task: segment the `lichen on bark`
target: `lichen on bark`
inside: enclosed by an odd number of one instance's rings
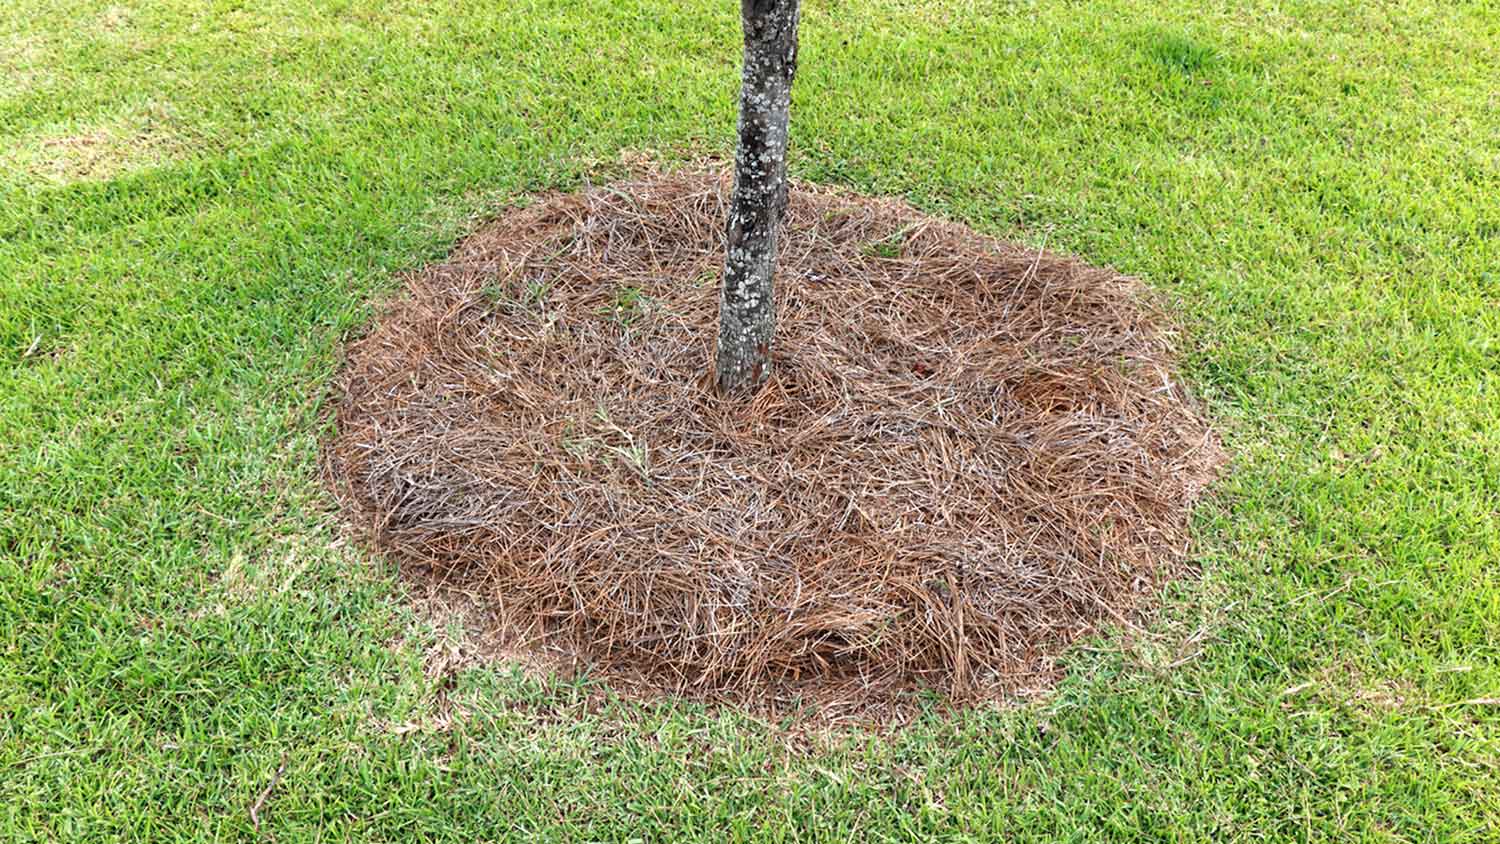
[[[726,247],[720,303],[720,319],[714,379],[721,394],[745,391],[763,384],[770,372],[770,351],[775,325],[773,286],[779,228],[786,207],[786,165],[790,96],[797,60],[797,34],[800,0],[742,0],[744,51],[733,196],[726,224]]]

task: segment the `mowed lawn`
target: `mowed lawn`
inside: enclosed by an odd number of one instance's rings
[[[405,270],[441,256],[462,233],[525,193],[611,179],[646,159],[668,164],[730,153],[738,75],[738,4],[729,0],[468,3],[293,0],[121,3],[14,1],[0,5],[0,839],[7,841],[1248,841],[1497,842],[1500,826],[1500,4],[1488,0],[1175,2],[807,0],[793,116],[793,177],[899,197],[998,235],[1080,255],[1147,279],[1180,313],[1188,377],[1219,423],[1236,464],[1194,521],[1201,578],[1175,584],[1144,628],[1113,630],[1076,647],[1053,694],[1001,711],[928,716],[904,730],[803,730],[681,703],[596,705],[598,683],[529,680],[507,666],[473,664],[463,630],[412,609],[394,567],[340,541],[316,461],[341,342],[362,330]]]

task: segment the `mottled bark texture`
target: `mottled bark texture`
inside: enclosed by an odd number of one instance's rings
[[[777,253],[777,236],[787,200],[786,165],[790,94],[796,66],[800,0],[742,0],[744,51],[734,189],[726,227],[726,251],[720,303],[720,321],[715,371],[717,387],[722,394],[758,387],[768,378],[775,317],[772,282]]]

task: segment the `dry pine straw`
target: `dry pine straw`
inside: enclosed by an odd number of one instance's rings
[[[778,329],[772,380],[749,401],[718,399],[709,387],[728,182],[719,174],[657,174],[579,193],[545,196],[477,231],[447,261],[409,276],[406,294],[351,349],[338,383],[336,434],[326,451],[326,472],[350,520],[385,554],[490,597],[503,624],[519,638],[656,689],[705,698],[789,699],[815,687],[868,699],[925,686],[972,701],[1046,686],[1063,647],[1103,623],[1128,617],[1142,598],[1185,565],[1187,515],[1221,460],[1216,438],[1174,374],[1169,325],[1139,282],[1067,257],[998,242],[896,203],[803,186],[792,190],[777,278]]]

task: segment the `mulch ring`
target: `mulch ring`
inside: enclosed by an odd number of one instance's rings
[[[404,295],[352,346],[337,384],[336,434],[325,451],[325,470],[348,519],[381,553],[487,599],[499,626],[536,653],[560,654],[634,687],[708,700],[790,701],[820,697],[831,706],[855,706],[927,687],[965,702],[1045,689],[1064,647],[1103,624],[1129,619],[1166,579],[1186,570],[1188,514],[1223,460],[1219,442],[1175,373],[1170,321],[1140,282],[1068,257],[997,241],[898,203],[804,185],[792,189],[777,278],[778,324],[771,381],[748,401],[718,399],[709,388],[728,180],[719,174],[672,173],[537,199],[470,235],[446,261],[410,275]]]

